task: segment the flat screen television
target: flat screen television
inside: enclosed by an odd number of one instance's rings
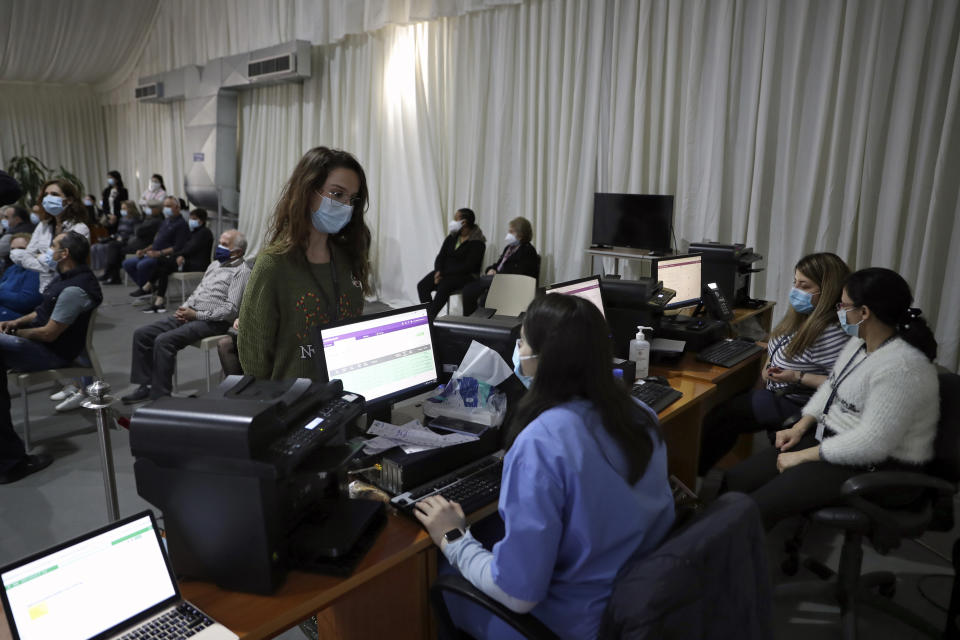
[[[593,246],[603,246],[645,249],[655,253],[670,253],[672,245],[671,241],[674,203],[674,195],[621,194],[611,193],[595,193],[593,218],[592,241]]]

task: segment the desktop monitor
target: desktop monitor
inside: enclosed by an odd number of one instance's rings
[[[667,258],[657,258],[656,263],[656,272],[653,277],[663,283],[663,287],[676,291],[676,295],[671,302],[667,304],[666,309],[675,309],[698,304],[701,296],[701,254],[674,256]]]
[[[547,294],[561,294],[574,295],[585,299],[592,303],[598,308],[602,315],[606,318],[600,284],[600,277],[595,275],[576,280],[560,283],[553,284],[549,286],[545,290]]]
[[[318,329],[321,347],[318,363],[321,375],[328,380],[341,379],[344,390],[364,395],[369,415],[386,415],[394,402],[421,394],[438,386],[439,379],[433,339],[426,305],[417,305],[333,323]]]
[[[672,245],[671,241],[674,204],[674,195],[619,194],[613,193],[595,193],[594,203],[592,239],[593,245],[646,249],[658,253],[670,253]]]
[[[472,341],[476,341],[494,350],[512,367],[512,357],[516,341],[520,337],[521,321],[519,317],[495,315],[489,318],[470,316],[447,316],[438,316],[433,323],[438,362],[440,366],[441,380],[446,383],[460,364]]]

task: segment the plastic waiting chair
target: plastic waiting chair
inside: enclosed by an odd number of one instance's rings
[[[536,279],[530,276],[515,274],[496,274],[493,279],[484,306],[489,309],[495,309],[497,315],[518,316],[523,313],[534,298],[536,293]]]
[[[93,338],[98,309],[96,307],[90,314],[86,335],[86,356],[90,363],[88,367],[77,361],[71,366],[62,368],[26,372],[10,371],[7,377],[15,381],[20,390],[23,406],[24,417],[23,430],[23,438],[25,449],[31,450],[28,392],[29,387],[57,380],[90,376],[103,379],[102,369],[94,349]]]
[[[228,336],[228,334],[220,334],[207,337],[190,344],[189,346],[199,348],[204,357],[204,376],[206,383],[206,391],[210,392],[212,388],[211,380],[212,374],[212,369],[210,359],[210,351],[216,351],[218,342],[223,338]],[[176,391],[178,386],[177,365],[175,364],[174,369],[173,386],[173,390]]]

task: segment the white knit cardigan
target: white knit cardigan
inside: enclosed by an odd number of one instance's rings
[[[900,338],[896,337],[870,354],[866,353],[863,339],[852,338],[841,352],[826,382],[821,385],[802,410],[803,414],[812,416],[836,434],[822,439],[820,453],[822,459],[834,464],[868,466],[891,458],[897,461],[919,465],[933,458],[933,447],[939,415],[939,393],[936,369],[923,353]],[[839,382],[836,395],[826,415],[822,412],[845,366],[846,374]]]

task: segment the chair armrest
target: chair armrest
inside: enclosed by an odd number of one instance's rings
[[[847,479],[841,487],[841,492],[844,497],[857,496],[866,492],[895,488],[923,488],[930,489],[947,496],[953,495],[957,491],[957,487],[951,483],[939,478],[919,472],[897,471],[884,471],[861,474]]]
[[[892,532],[901,532],[905,526],[902,509],[884,507],[869,499],[863,494],[895,489],[924,489],[931,490],[944,497],[952,497],[958,488],[954,485],[940,478],[919,472],[899,471],[885,471],[860,474],[850,478],[841,486],[841,494],[849,505],[863,512],[874,522]]]
[[[800,411],[797,411],[782,422],[780,426],[780,430],[789,429],[802,419],[803,415]]]
[[[437,617],[440,637],[458,637],[457,632],[443,599],[443,592],[449,592],[465,599],[498,617],[527,638],[538,640],[558,640],[558,636],[533,615],[516,613],[488,596],[475,587],[460,574],[446,574],[438,577],[431,587],[430,599]]]

